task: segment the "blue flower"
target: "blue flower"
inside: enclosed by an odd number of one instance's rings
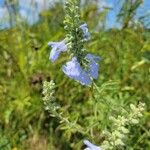
[[[85,60],[86,58],[88,62],[87,65],[87,69],[84,68],[84,70],[80,65],[80,64],[77,59],[76,57],[73,57],[71,61],[67,62],[66,65],[63,65],[62,69],[65,74],[71,78],[76,80],[80,82],[83,85],[87,85],[87,86],[91,84],[92,83],[92,79],[97,79],[98,77],[98,73],[99,67],[98,62],[100,59],[100,57],[92,55],[93,54],[87,54],[85,58]]]
[[[101,148],[93,144],[87,140],[82,141],[84,142],[84,143],[87,147],[87,148],[83,150],[101,150]]]
[[[78,81],[83,85],[89,85],[91,84],[91,80],[89,76],[86,72],[86,71],[83,70],[80,65],[79,62],[78,62],[76,57],[73,57],[71,61],[67,62],[66,65],[63,65],[62,69],[65,74],[71,78],[76,80]]]
[[[56,60],[59,56],[61,52],[63,52],[67,50],[67,47],[64,40],[63,41],[57,42],[49,42],[48,45],[52,47],[52,49],[50,53],[49,59],[53,62],[56,61]]]
[[[89,32],[88,29],[86,22],[85,24],[83,24],[79,27],[83,32],[83,34],[84,40],[88,41],[86,40],[90,40],[91,37]]]
[[[86,57],[87,60],[89,61],[88,66],[89,67],[88,72],[91,77],[95,79],[99,78],[98,77],[99,66],[98,62],[100,61],[100,57],[99,56],[95,56],[91,54],[87,54]]]

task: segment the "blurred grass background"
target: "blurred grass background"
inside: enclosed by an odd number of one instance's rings
[[[89,126],[95,122],[99,122],[100,125],[95,129],[94,136],[98,143],[101,140],[100,133],[105,126],[108,126],[106,115],[115,113],[119,110],[109,111],[109,107],[105,107],[99,103],[99,110],[100,117],[98,121],[91,116],[94,102],[93,95],[96,95],[95,91],[91,88],[84,87],[65,76],[61,70],[62,63],[67,59],[66,53],[54,64],[49,61],[49,56],[50,48],[46,45],[50,41],[57,41],[63,39],[64,35],[63,23],[64,13],[62,2],[58,2],[52,7],[43,10],[40,14],[39,19],[36,23],[29,25],[27,21],[20,17],[17,8],[17,1],[14,1],[13,5],[9,5],[12,1],[6,1],[5,6],[13,6],[13,14],[10,13],[9,27],[0,30],[0,150],[60,150],[81,149],[82,144],[82,140],[85,136],[75,130],[61,130],[62,127],[57,119],[50,117],[43,107],[42,96],[42,84],[45,80],[49,81],[53,79],[57,85],[56,92],[57,102],[61,104],[62,108],[71,119],[78,118],[78,122],[83,126]],[[146,103],[146,110],[140,126],[132,128],[132,134],[129,138],[128,143],[128,150],[150,150],[150,111],[150,34],[150,30],[141,22],[134,22],[133,17],[141,2],[137,0],[137,3],[131,7],[131,3],[127,1],[123,3],[118,16],[118,22],[120,21],[120,28],[113,28],[107,29],[105,22],[107,14],[110,8],[105,8],[99,12],[97,3],[90,1],[85,1],[81,8],[82,19],[86,21],[92,34],[92,40],[86,46],[90,52],[100,55],[102,58],[100,65],[100,74],[99,79],[95,82],[101,87],[106,81],[117,81],[118,83],[115,88],[105,90],[101,95],[97,95],[99,100],[103,98],[116,104],[128,106],[129,103],[137,103],[141,101]]]

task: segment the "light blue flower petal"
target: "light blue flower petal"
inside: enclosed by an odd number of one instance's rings
[[[83,141],[86,146],[87,146],[88,150],[101,150],[101,148],[93,144],[89,141],[87,140],[85,140]]]
[[[102,59],[98,56],[96,56],[92,54],[88,54],[87,53],[86,58],[92,61],[95,60],[93,61],[98,62]]]
[[[90,148],[86,148],[83,150],[92,150]]]
[[[86,24],[82,24],[80,27],[80,28],[83,32],[84,38],[86,40],[90,40],[91,36],[88,30],[87,24],[85,23]]]
[[[97,79],[98,78],[99,66],[98,62],[100,61],[100,57],[99,56],[95,56],[91,54],[87,54],[86,57],[86,58],[89,62],[88,66],[89,66],[88,74],[89,72],[89,74],[92,78]]]
[[[52,48],[58,44],[60,43],[58,42],[48,42],[48,46],[51,46]]]
[[[82,85],[86,85],[87,86],[91,84],[92,82],[88,74],[88,73],[83,70],[82,71],[78,79],[78,80]]]
[[[62,67],[63,72],[68,76],[73,79],[77,80],[78,81],[83,85],[87,85],[87,86],[91,84],[91,80],[87,73],[82,69],[79,63],[80,62],[78,62],[76,57],[73,57],[71,61],[67,62],[65,66],[64,64]]]
[[[53,62],[55,62],[59,56],[60,52],[61,51],[57,51],[55,46],[51,51],[50,54],[49,59]]]
[[[51,50],[49,59],[53,62],[56,61],[56,60],[59,56],[61,52],[63,52],[67,50],[67,47],[64,40],[60,42],[49,42],[48,45],[52,47],[52,50]]]
[[[63,65],[63,72],[67,75],[75,78],[81,74],[81,68],[79,63],[78,62],[76,57],[73,57],[71,61],[67,62],[66,65]]]

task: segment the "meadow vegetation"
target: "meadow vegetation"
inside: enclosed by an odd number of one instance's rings
[[[63,20],[65,15],[64,9],[61,3],[57,3],[52,7],[41,12],[39,21],[32,26],[28,25],[26,21],[20,18],[16,25],[7,29],[0,30],[0,150],[77,150],[83,149],[83,140],[88,139],[95,144],[101,146],[106,137],[104,131],[113,131],[114,119],[121,115],[127,118],[129,112],[141,103],[145,103],[145,109],[141,118],[136,124],[132,125],[126,124],[125,126],[129,132],[124,142],[125,144],[123,147],[114,149],[141,150],[150,150],[150,88],[150,30],[140,23],[133,22],[133,16],[139,6],[139,0],[130,12],[127,8],[122,6],[118,19],[121,24],[121,28],[106,29],[105,22],[106,16],[108,12],[108,7],[101,12],[97,12],[97,4],[89,2],[81,7],[81,12],[82,20],[86,21],[92,38],[90,42],[86,43],[86,48],[92,53],[101,56],[99,78],[95,80],[91,87],[82,86],[81,84],[65,76],[61,69],[62,64],[69,57],[65,53],[53,64],[49,59],[49,55],[51,48],[46,44],[50,41],[57,41],[65,36]],[[43,84],[52,80],[55,84],[53,94],[55,98],[55,102],[59,105],[59,112],[56,113],[47,111],[43,102]]]

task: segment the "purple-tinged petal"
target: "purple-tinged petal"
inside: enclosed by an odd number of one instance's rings
[[[91,84],[92,82],[87,72],[83,70],[82,71],[79,77],[78,76],[78,80],[82,85],[86,85],[87,86]]]
[[[56,47],[55,47],[51,50],[49,58],[52,62],[55,62],[59,56],[60,52],[61,51],[56,50]]]
[[[67,75],[75,78],[81,74],[81,68],[79,63],[78,62],[76,57],[73,57],[71,61],[67,62],[66,65],[63,65],[63,72]]]
[[[93,144],[89,141],[88,140],[84,140],[84,144],[88,147],[84,150],[101,150],[101,148]]]
[[[88,72],[91,77],[95,79],[99,78],[98,77],[99,66],[98,62],[100,61],[100,57],[99,56],[95,56],[91,54],[87,54],[86,57],[86,58],[89,62],[88,65],[89,69]]]
[[[52,51],[51,49],[49,60],[50,58],[53,63],[58,57],[59,57],[60,53],[66,51],[67,49],[67,47],[64,40],[60,42],[49,42],[48,45],[52,47]]]
[[[96,56],[92,54],[88,54],[87,53],[86,58],[92,61],[95,60],[93,61],[98,62],[102,59],[98,56]]]
[[[80,27],[80,28],[83,32],[83,36],[85,40],[90,40],[91,37],[89,32],[88,29],[86,22],[84,25],[83,23]]]
[[[88,74],[88,73],[85,72],[81,67],[79,63],[80,62],[78,62],[76,57],[73,57],[71,61],[67,62],[66,65],[63,65],[62,69],[65,74],[71,78],[76,80],[78,81],[83,85],[87,85],[87,86],[91,84],[91,80]]]
[[[58,42],[48,42],[48,46],[51,46],[53,48],[54,47],[58,44],[60,43]]]

